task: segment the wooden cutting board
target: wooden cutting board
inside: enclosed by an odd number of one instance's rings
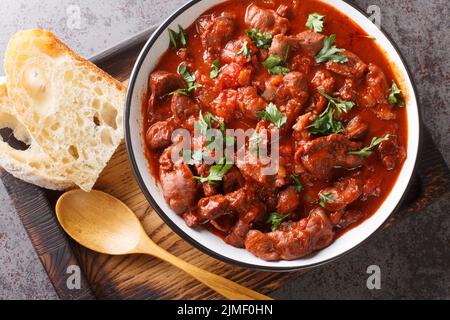
[[[179,270],[157,259],[145,256],[113,257],[95,253],[82,247],[68,239],[57,223],[54,212],[54,205],[60,193],[48,191],[25,183],[14,178],[2,170],[0,176],[6,188],[36,250],[60,298],[69,299],[220,299],[221,297]],[[172,253],[189,262],[261,292],[267,294],[280,287],[288,279],[300,275],[303,271],[291,273],[277,273],[259,272],[230,265],[209,257],[182,240],[166,225],[153,210],[141,192],[133,176],[124,145],[121,145],[96,184],[96,189],[102,190],[116,196],[124,202],[137,214],[151,238],[160,245]],[[386,228],[411,214],[419,214],[421,210],[440,197],[450,195],[450,173],[442,157],[425,129],[422,138],[423,146],[415,176],[403,204],[385,225]],[[142,46],[154,29],[152,28],[93,58],[94,63],[121,81],[126,81]],[[80,289],[70,290],[65,283],[71,274],[66,272],[72,264],[80,267],[82,279]]]

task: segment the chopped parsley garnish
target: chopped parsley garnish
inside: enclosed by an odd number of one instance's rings
[[[200,131],[201,135],[206,136],[208,130],[213,129],[213,122],[215,122],[218,124],[221,131],[224,136],[225,134],[225,123],[221,121],[209,112],[208,112],[203,115],[202,111],[200,111],[199,115],[199,119],[195,124],[196,127],[200,129]]]
[[[349,154],[356,155],[362,158],[368,157],[369,156],[373,153],[373,149],[381,144],[382,142],[387,141],[392,137],[395,135],[388,134],[383,137],[380,138],[374,137],[371,142],[369,146],[365,147],[358,151],[353,151],[349,152]]]
[[[315,32],[317,32],[319,33],[323,31],[324,23],[324,18],[326,17],[317,13],[311,13],[313,14],[309,14],[308,19],[306,25],[306,27]]]
[[[271,229],[273,232],[277,230],[282,223],[283,222],[290,216],[290,214],[284,215],[282,215],[276,212],[272,212],[274,213],[271,213],[267,221],[268,225],[269,223],[271,227]]]
[[[249,44],[248,41],[245,41],[242,46],[242,47],[239,51],[234,54],[238,55],[242,55],[249,59],[251,58],[251,51],[248,47]]]
[[[303,190],[303,186],[299,179],[297,175],[292,174],[291,177],[292,180],[294,184],[295,190],[299,193]]]
[[[327,99],[329,103],[329,105],[333,105],[336,109],[338,111],[339,115],[342,115],[342,111],[346,113],[354,107],[355,103],[351,101],[347,101],[336,98],[331,97],[331,96],[320,91],[319,93]]]
[[[335,201],[334,197],[333,197],[331,192],[324,194],[321,192],[319,192],[320,204],[323,208],[327,208],[327,203],[334,203]]]
[[[336,121],[334,118],[334,114],[335,110],[332,106],[328,106],[324,112],[315,118],[314,123],[307,127],[310,128],[309,133],[316,135],[321,135],[326,136],[335,133],[340,133],[344,131],[344,128],[341,121]]]
[[[334,98],[322,92],[318,92],[328,100],[328,106],[323,113],[316,117],[316,118],[312,125],[309,126],[311,134],[320,135],[324,135],[324,136],[335,133],[340,133],[344,131],[343,125],[341,121],[335,119],[334,115],[336,109],[338,113],[338,118],[341,118],[343,112],[346,113],[354,107],[355,103],[351,101],[346,101],[336,98]]]
[[[179,31],[178,33],[173,30],[169,28],[168,30],[170,43],[170,46],[176,49],[183,48],[187,47],[187,34],[183,28],[179,25],[178,24]]]
[[[286,116],[281,113],[275,104],[271,103],[269,103],[269,104],[264,111],[258,111],[257,114],[260,118],[264,120],[271,121],[277,128],[281,128],[286,122],[287,120]]]
[[[245,30],[246,34],[258,48],[267,49],[269,48],[272,42],[273,36],[270,34],[264,34],[255,29],[250,29],[252,30]]]
[[[219,59],[215,59],[211,67],[210,78],[212,79],[217,78],[220,72],[220,63]]]
[[[285,60],[284,60],[280,57],[278,55],[270,54],[268,58],[262,63],[264,67],[268,69],[270,74],[286,74],[290,72],[290,69],[285,66]]]
[[[209,175],[206,177],[201,177],[195,176],[194,178],[198,181],[202,183],[206,183],[213,184],[216,182],[221,182],[223,178],[226,174],[233,166],[233,164],[227,164],[225,158],[223,158],[219,163],[219,164],[211,166]]]
[[[389,95],[388,100],[390,104],[395,105],[401,107],[405,104],[404,103],[401,90],[400,90],[397,85],[393,80],[391,91]]]
[[[186,66],[184,62],[178,66],[177,72],[178,72],[183,78],[187,85],[187,87],[182,89],[178,89],[170,93],[169,95],[172,95],[176,93],[184,95],[189,96],[194,89],[202,87],[202,85],[200,84],[196,84],[195,81],[195,76],[193,75],[188,71]]]
[[[330,61],[338,63],[344,63],[348,61],[348,60],[347,56],[338,54],[346,50],[344,49],[340,49],[333,45],[336,39],[336,35],[331,35],[323,40],[323,47],[320,52],[316,55],[315,60],[318,64],[326,61]]]

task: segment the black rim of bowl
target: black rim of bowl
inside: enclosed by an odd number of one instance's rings
[[[412,85],[417,102],[419,123],[419,134],[418,151],[414,160],[414,165],[413,170],[406,187],[397,205],[378,228],[359,243],[342,253],[331,258],[318,263],[313,263],[296,267],[289,267],[267,266],[246,263],[241,261],[229,258],[221,254],[206,247],[191,237],[176,225],[165,213],[160,207],[148,190],[143,180],[132,149],[129,120],[131,107],[132,94],[134,90],[137,76],[148,53],[157,39],[175,19],[192,6],[204,0],[192,0],[177,10],[166,20],[162,23],[149,39],[143,48],[138,58],[132,71],[127,92],[124,120],[125,132],[125,140],[128,156],[131,163],[133,173],[139,185],[147,200],[165,223],[183,239],[196,248],[209,255],[224,262],[238,266],[260,271],[281,272],[287,272],[308,269],[329,263],[343,257],[363,244],[382,228],[392,215],[400,208],[411,185],[412,178],[417,167],[418,158],[422,144],[422,121],[421,110],[418,99],[416,86],[406,61],[395,43],[387,32],[383,28],[379,28],[395,49],[405,67],[409,79]],[[353,3],[347,0],[341,0],[356,9],[368,19],[366,14],[363,10]]]

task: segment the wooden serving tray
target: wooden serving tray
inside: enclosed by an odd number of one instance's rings
[[[59,226],[55,217],[54,204],[60,193],[45,190],[18,180],[0,169],[0,177],[6,188],[36,250],[60,298],[67,299],[220,299],[221,297],[181,271],[157,259],[138,255],[123,257],[98,254],[78,245],[68,238]],[[284,273],[259,272],[230,265],[214,259],[202,253],[178,237],[159,217],[153,210],[138,187],[131,170],[124,145],[121,145],[96,184],[96,189],[105,191],[121,199],[137,214],[151,238],[164,248],[183,259],[200,267],[221,275],[263,293],[267,294],[282,286],[283,282],[304,272]],[[414,178],[409,190],[401,206],[385,225],[386,228],[411,214],[419,214],[421,210],[440,197],[450,195],[450,173],[441,155],[437,149],[426,129],[424,129],[420,157]],[[121,81],[127,81],[136,58],[145,41],[154,30],[152,28],[91,59],[97,65]],[[82,271],[81,289],[69,290],[65,284],[68,277],[67,268],[71,265],[79,265]]]

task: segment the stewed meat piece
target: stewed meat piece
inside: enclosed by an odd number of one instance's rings
[[[327,246],[332,242],[334,238],[333,225],[324,210],[320,207],[312,210],[307,218],[303,219],[298,222],[287,222],[282,225],[279,230],[265,234],[257,230],[251,230],[247,235],[245,242],[245,248],[256,256],[266,261],[287,260],[293,260],[303,257]]]
[[[352,78],[345,78],[344,83],[344,84],[339,90],[339,95],[342,100],[354,100],[356,96],[356,83],[354,79]]]
[[[256,120],[259,118],[257,112],[265,109],[268,103],[259,95],[256,88],[252,86],[241,88],[238,90],[240,94],[240,104],[242,107],[244,116],[251,120]]]
[[[348,58],[348,61],[344,63],[335,62],[331,61],[326,62],[325,66],[329,70],[346,77],[357,79],[361,78],[367,69],[367,65],[355,54],[349,51],[344,51],[339,54],[344,55]]]
[[[171,110],[173,114],[174,119],[179,123],[181,123],[189,118],[189,117],[198,115],[200,111],[200,106],[189,97],[182,94],[175,93],[172,98],[171,103]]]
[[[215,185],[205,182],[202,185],[203,191],[205,196],[207,197],[212,196],[218,193],[218,187]],[[196,164],[195,166],[197,173],[199,177],[207,177],[210,173],[210,165],[205,163],[200,163],[202,164]]]
[[[269,49],[269,54],[275,55],[283,59],[289,56],[289,52],[294,50],[298,48],[299,46],[299,40],[294,36],[288,36],[281,34],[279,34],[273,37],[271,45]]]
[[[240,95],[238,91],[233,89],[226,89],[221,92],[212,102],[210,106],[211,106],[214,115],[224,120],[225,124],[229,122],[236,118],[236,111]]]
[[[362,165],[362,160],[359,156],[351,155],[347,152],[358,149],[361,145],[359,143],[351,142],[346,136],[339,134],[333,134],[328,136],[319,138],[307,143],[300,147],[295,156],[296,160],[301,162],[308,172],[312,174],[316,179],[325,180],[329,179],[333,168],[340,167],[348,169],[353,169]]]
[[[361,116],[357,115],[352,119],[349,122],[346,127],[345,131],[345,135],[350,139],[356,139],[360,138],[368,131],[369,125],[363,121]]]
[[[337,224],[337,228],[344,229],[357,222],[364,218],[364,213],[360,210],[349,210],[345,211]]]
[[[228,171],[223,178],[223,182],[222,182],[224,193],[227,194],[235,191],[243,187],[244,183],[245,182],[243,177],[239,170],[235,167],[234,167]]]
[[[198,203],[198,216],[201,222],[205,222],[216,219],[231,212],[230,203],[226,196],[220,194],[200,199]]]
[[[385,166],[387,170],[394,170],[398,163],[403,163],[406,157],[406,152],[404,147],[399,145],[396,137],[393,136],[388,140],[381,143],[378,148],[383,165]]]
[[[310,55],[313,56],[317,55],[318,52],[322,49],[325,36],[322,34],[308,30],[298,34],[296,37],[298,40],[300,47]]]
[[[245,193],[245,201],[237,200],[240,202],[239,207],[235,207],[235,209],[238,213],[239,218],[235,225],[231,229],[229,233],[225,238],[225,242],[233,246],[240,248],[244,248],[245,239],[254,222],[261,218],[266,212],[266,208],[264,204],[252,193]],[[231,202],[232,206],[235,203]]]
[[[323,92],[329,94],[331,94],[334,90],[335,80],[333,76],[329,71],[325,70],[318,70],[314,75],[314,76],[311,82],[312,87],[317,91]]]
[[[149,102],[149,110],[152,110],[155,102],[157,100],[162,98],[174,91],[181,88],[185,88],[186,85],[180,75],[161,70],[152,73],[149,80],[150,86],[151,96]]]
[[[326,202],[326,209],[331,212],[341,210],[358,199],[362,195],[363,191],[362,182],[355,178],[350,177],[350,178],[347,177],[337,182],[331,187],[326,188],[321,190],[321,195],[327,195],[327,197],[331,199],[329,202]]]
[[[385,102],[387,97],[388,91],[388,86],[386,78],[384,72],[377,66],[373,64],[369,64],[368,69],[369,70],[364,80],[364,82],[360,90],[357,95],[357,100],[359,105],[363,107],[373,107],[378,104]]]
[[[194,178],[193,174],[187,165],[181,162],[173,163],[172,158],[172,151],[175,146],[174,144],[165,150],[161,156],[159,161],[160,163],[160,179],[164,198],[169,205],[177,214],[181,215],[183,214],[195,206],[195,201],[197,190],[197,183]]]
[[[251,39],[245,36],[243,36],[237,39],[229,41],[224,48],[221,53],[221,62],[224,64],[234,62],[238,64],[243,65],[251,61],[252,57],[257,53],[257,47],[253,43]],[[250,56],[246,56],[245,54],[236,54],[242,49],[245,44],[249,50]]]
[[[149,148],[157,150],[158,149],[163,149],[167,147],[172,143],[171,138],[172,140],[172,134],[175,129],[175,125],[171,119],[157,122],[150,127],[147,132],[146,137],[146,141]]]
[[[213,52],[220,52],[222,48],[233,36],[236,29],[236,25],[235,18],[232,14],[227,13],[223,13],[220,17],[213,17],[208,22],[205,27],[201,32],[201,39],[203,47],[207,50]]]
[[[300,196],[298,192],[296,190],[294,186],[290,186],[285,189],[279,192],[278,195],[277,212],[281,214],[286,214],[295,212],[295,210],[299,207],[300,203]]]
[[[264,92],[262,95],[265,99],[269,101],[273,101],[278,107],[288,102],[289,100],[294,99],[302,106],[307,102],[309,96],[308,91],[308,84],[305,75],[299,72],[291,72],[283,76],[279,75],[271,76],[266,82],[266,87]]]
[[[252,29],[256,29],[264,33],[269,33],[273,35],[280,34],[284,34],[288,31],[289,25],[289,20],[281,16],[276,12],[274,10],[262,8],[252,3],[247,9],[245,21]]]

